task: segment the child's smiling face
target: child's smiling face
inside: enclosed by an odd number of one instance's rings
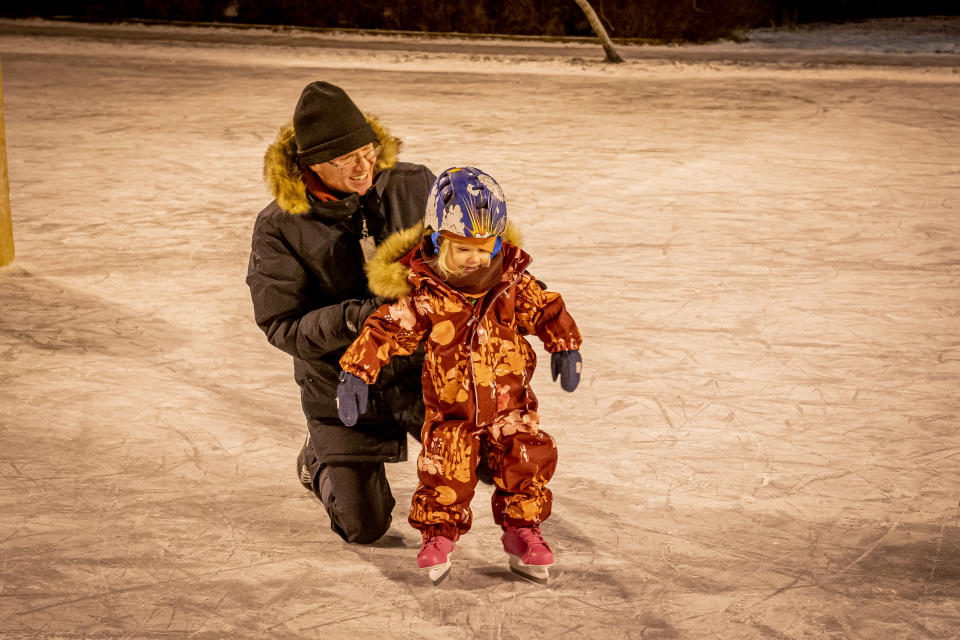
[[[450,248],[447,254],[447,268],[456,273],[467,274],[490,265],[491,255],[491,251],[483,247],[461,242],[448,238],[443,241],[450,243]]]

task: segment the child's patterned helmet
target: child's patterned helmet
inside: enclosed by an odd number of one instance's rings
[[[480,238],[497,237],[492,256],[501,250],[502,236],[506,229],[507,215],[506,203],[500,185],[490,176],[472,166],[448,168],[439,175],[428,196],[425,214],[425,223],[433,232],[431,237],[435,248],[439,249],[439,236],[443,231],[461,237]]]

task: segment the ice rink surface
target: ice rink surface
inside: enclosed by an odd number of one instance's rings
[[[215,30],[0,22],[0,58],[16,259],[0,276],[0,639],[459,638],[907,639],[960,637],[960,64],[958,19],[856,25],[846,40],[838,30],[760,33],[748,43],[626,49],[627,65],[608,67],[596,46],[495,43],[490,51],[386,37]],[[262,153],[291,114],[302,85],[319,78],[339,84],[406,143],[401,157],[435,169],[466,163],[485,169],[503,185],[537,277],[562,294],[585,335],[583,384],[574,395],[563,393],[541,365],[534,383],[545,427],[560,443],[554,512],[543,528],[558,557],[551,584],[539,587],[510,575],[489,510],[489,488],[477,489],[475,527],[457,546],[452,577],[435,589],[415,569],[418,536],[404,521],[416,474],[413,460],[387,468],[398,503],[391,532],[376,546],[348,546],[331,533],[325,512],[297,481],[294,461],[305,431],[289,357],[270,346],[254,324],[245,277],[253,219],[270,198],[261,180]]]

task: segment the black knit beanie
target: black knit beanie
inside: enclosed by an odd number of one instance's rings
[[[317,81],[306,86],[302,92],[293,117],[294,131],[298,152],[298,157],[303,165],[319,164],[356,150],[378,139],[359,109],[342,89],[327,82]]]

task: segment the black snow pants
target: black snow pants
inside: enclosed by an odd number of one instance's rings
[[[348,543],[367,544],[373,543],[386,533],[392,521],[392,511],[396,503],[389,486],[384,463],[319,463],[308,436],[297,460],[297,468],[301,483],[316,495],[328,513],[332,530]]]

